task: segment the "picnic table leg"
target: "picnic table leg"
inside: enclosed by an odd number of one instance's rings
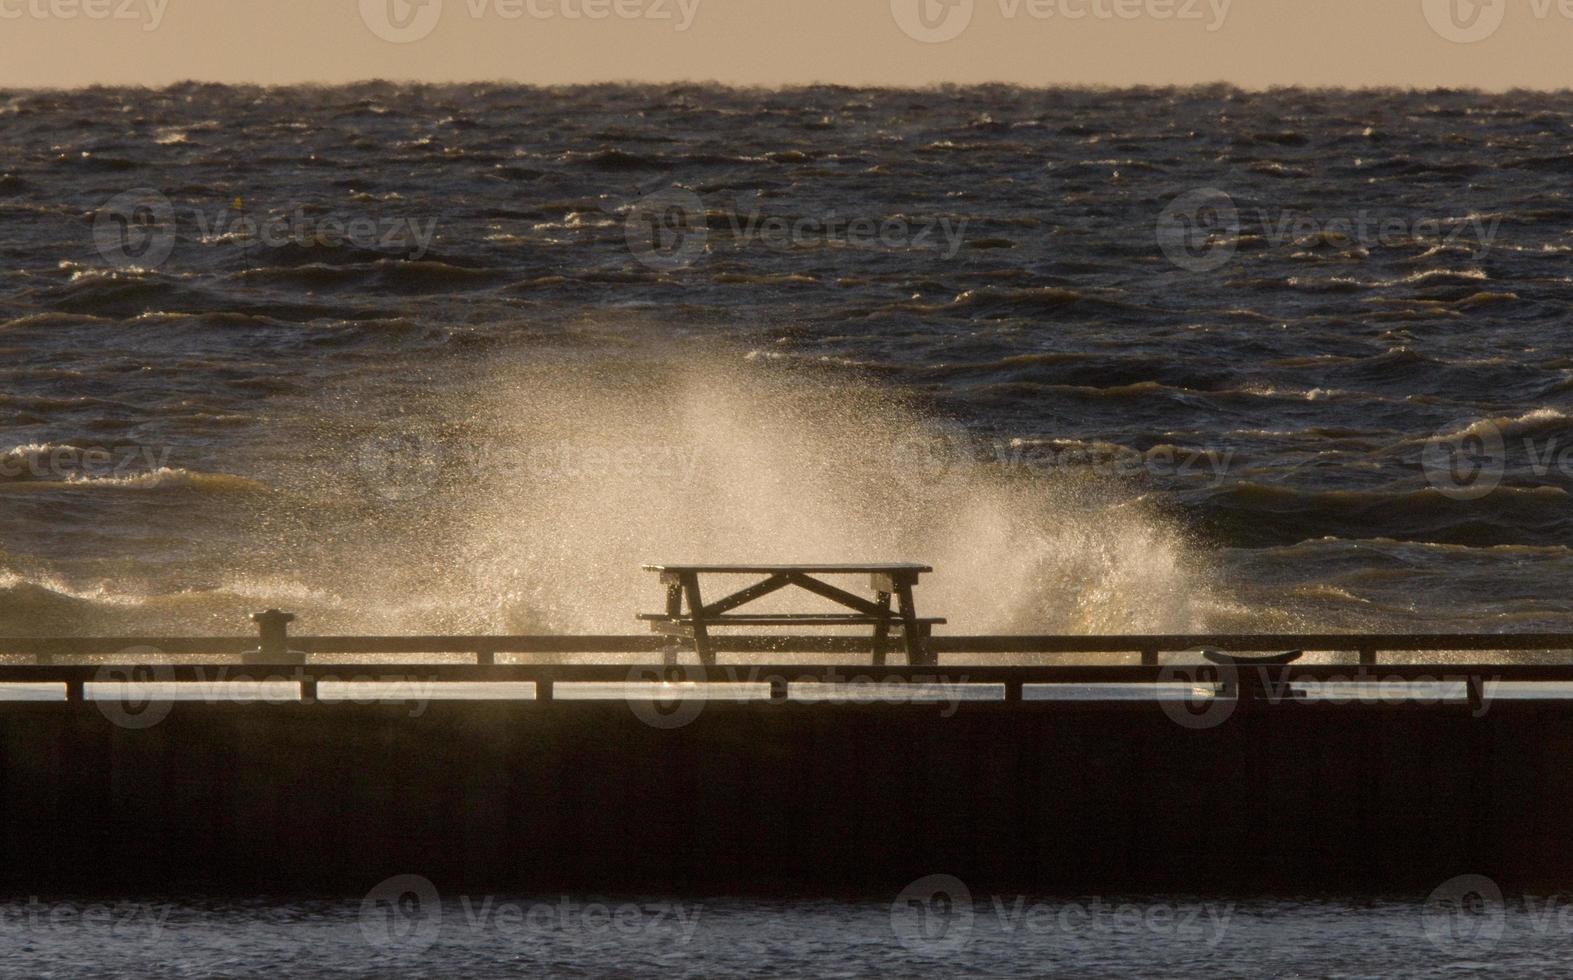
[[[877,591],[876,596],[876,603],[879,607],[880,613],[879,621],[875,625],[873,637],[873,665],[882,666],[886,664],[886,651],[891,619],[891,594],[887,591]]]
[[[899,608],[903,623],[905,646],[908,662],[912,666],[927,665],[927,657],[924,640],[921,634],[917,621],[911,583],[904,581],[897,584],[897,594],[899,601]]]
[[[682,586],[676,581],[667,583],[665,610],[667,617],[674,621],[681,615],[683,595]],[[663,661],[665,666],[675,666],[678,658],[679,640],[674,636],[668,638],[663,651]]]
[[[688,603],[695,651],[702,665],[707,666],[714,666],[714,653],[710,646],[707,628],[703,618],[703,603],[697,573],[684,573],[681,584]]]

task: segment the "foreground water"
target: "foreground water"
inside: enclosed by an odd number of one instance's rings
[[[410,88],[379,84],[340,89],[0,92],[0,632],[237,631],[252,608],[285,605],[316,630],[626,630],[651,590],[634,566],[647,559],[922,559],[940,566],[924,604],[962,629],[1066,631],[1319,628],[1514,629],[1573,626],[1566,443],[1573,366],[1565,345],[1573,120],[1563,98],[1539,94],[808,89],[777,93],[690,88]],[[1438,432],[1468,451],[1428,459]],[[1454,478],[1483,462],[1489,493]]]
[[[1234,899],[1194,896],[972,896],[972,903],[922,909],[890,900],[785,902],[651,897],[465,895],[400,910],[371,901],[168,901],[155,898],[19,900],[0,907],[0,930],[8,949],[0,974],[27,977],[168,976],[382,975],[703,977],[718,975],[864,977],[962,974],[991,977],[1080,976],[1310,976],[1349,978],[1462,974],[1561,977],[1571,907],[1559,896],[1502,896],[1496,893],[1464,903],[1439,902],[1436,896],[1372,899]]]

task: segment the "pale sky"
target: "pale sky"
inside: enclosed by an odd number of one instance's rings
[[[822,82],[897,85],[999,81],[1035,85],[1063,83],[1107,85],[1228,82],[1248,87],[1277,85],[1565,88],[1573,83],[1573,0],[1119,0],[0,0],[0,86],[73,86],[96,83],[164,84],[185,79],[231,82],[340,82],[371,78],[426,80],[510,80],[534,83],[688,80],[767,85]]]

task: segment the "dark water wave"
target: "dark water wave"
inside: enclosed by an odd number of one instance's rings
[[[462,387],[481,361],[646,358],[649,338],[710,338],[766,365],[825,364],[911,391],[988,442],[1225,454],[1219,470],[1146,469],[1136,483],[1275,601],[1331,623],[1364,622],[1370,611],[1428,621],[1496,599],[1521,623],[1573,625],[1573,589],[1545,590],[1546,562],[1517,567],[1499,548],[1573,547],[1568,475],[1556,455],[1572,439],[1573,367],[1565,342],[1573,249],[1573,111],[1560,96],[1525,93],[1010,89],[732,91],[701,87],[412,87],[376,83],[326,90],[181,85],[158,91],[0,92],[0,420],[7,428],[0,459],[26,458],[30,447],[157,446],[172,451],[167,461],[94,480],[1,478],[0,571],[22,577],[0,591],[0,620],[32,621],[9,606],[90,602],[109,568],[60,558],[60,542],[74,529],[110,556],[130,554],[206,595],[222,592],[226,553],[255,543],[259,531],[229,500],[236,485],[278,489],[327,414],[354,411],[395,392]],[[95,245],[93,215],[109,198],[140,186],[161,191],[177,215],[173,254],[154,268],[110,261]],[[1226,193],[1240,220],[1211,239],[1231,256],[1211,272],[1182,268],[1160,247],[1156,222],[1178,195],[1205,187]],[[704,244],[684,265],[643,264],[629,247],[628,223],[647,194],[675,188],[702,201]],[[1505,442],[1501,491],[1465,501],[1440,491],[1423,464],[1427,439],[1489,425]],[[1397,604],[1398,587],[1340,570],[1339,597],[1309,596],[1299,574],[1306,543],[1356,564],[1395,547],[1427,585]],[[290,240],[265,246],[235,229],[242,218],[283,221]],[[756,233],[771,218],[812,230],[782,245]],[[333,241],[322,220],[370,222],[362,241]],[[182,521],[203,528],[201,546],[155,541]],[[891,233],[853,240],[837,229],[856,219]],[[1476,575],[1474,549],[1492,557],[1493,576]],[[351,466],[352,441],[327,468]]]

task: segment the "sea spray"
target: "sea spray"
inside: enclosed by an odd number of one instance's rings
[[[298,631],[325,633],[640,633],[635,613],[660,606],[659,584],[639,567],[645,561],[921,561],[936,567],[917,592],[922,613],[949,618],[949,632],[1181,632],[1208,628],[1210,614],[1228,610],[1182,528],[1159,512],[1139,478],[1080,467],[1015,466],[962,425],[923,410],[914,394],[847,374],[669,339],[654,346],[639,340],[621,360],[509,360],[449,374],[441,387],[410,376],[375,389],[325,396],[311,426],[279,435],[287,456],[249,461],[253,489],[228,507],[246,546],[177,570],[105,563],[91,588],[47,583],[30,574],[0,589],[0,612],[12,632],[227,633],[247,630],[246,612],[273,605],[299,613]],[[156,474],[134,476],[169,505],[221,505],[204,487],[158,482]],[[815,609],[815,597],[783,594],[763,600],[760,609]]]
[[[841,376],[709,356],[575,369],[521,370],[482,387],[490,393],[470,410],[465,433],[471,460],[490,459],[428,497],[451,533],[461,592],[452,599],[476,612],[479,626],[510,631],[625,632],[638,628],[633,614],[659,605],[658,583],[638,566],[645,561],[721,562],[922,561],[937,568],[919,587],[923,612],[948,617],[951,632],[1178,632],[1203,628],[1211,599],[1182,533],[1139,496],[1139,487],[1084,473],[1011,470],[975,450],[963,429],[925,417],[907,395]],[[778,606],[803,600],[785,594],[771,597]]]

